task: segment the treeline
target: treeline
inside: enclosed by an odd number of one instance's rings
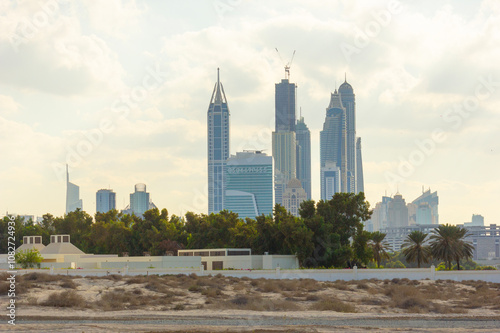
[[[287,212],[282,206],[276,204],[273,216],[259,216],[255,219],[241,219],[234,213],[226,211],[208,215],[188,212],[184,217],[169,215],[167,209],[153,209],[145,212],[142,218],[134,215],[124,215],[115,210],[104,213],[97,213],[94,218],[85,212],[78,210],[61,217],[55,217],[50,214],[44,215],[41,223],[26,222],[16,219],[16,245],[20,247],[23,236],[42,235],[44,245],[50,243],[50,234],[70,234],[72,243],[86,253],[103,254],[118,254],[127,253],[132,256],[142,255],[146,252],[152,255],[164,255],[168,250],[173,252],[182,248],[194,249],[213,248],[251,248],[253,254],[297,254],[302,267],[339,267],[366,266],[376,255],[377,249],[373,240],[376,233],[365,232],[362,222],[370,218],[371,211],[363,193],[338,193],[329,201],[306,201],[301,204],[300,217],[296,217]],[[9,220],[6,216],[0,223],[0,252],[7,253],[7,224]]]

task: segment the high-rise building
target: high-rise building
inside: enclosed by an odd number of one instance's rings
[[[297,151],[296,155],[297,159],[297,164],[296,169],[297,179],[302,183],[302,187],[305,191],[307,195],[307,200],[311,200],[312,197],[311,192],[311,148],[310,131],[304,121],[304,118],[301,116],[296,125],[296,133]]]
[[[288,212],[295,216],[299,216],[300,205],[303,201],[307,200],[307,194],[299,180],[295,178],[295,179],[290,180],[283,194],[283,205]]]
[[[224,209],[237,213],[242,218],[248,217],[253,218],[262,214],[268,215],[273,213],[274,201],[274,171],[273,158],[260,151],[245,151],[243,152],[238,152],[230,157],[227,162],[226,171],[226,189],[225,194]]]
[[[388,204],[388,212],[387,227],[390,228],[404,227],[408,226],[409,219],[408,218],[408,208],[406,204],[405,199],[403,199],[402,195],[398,193],[392,199]]]
[[[295,96],[296,87],[295,83],[290,83],[288,79],[282,79],[281,83],[275,84],[275,132],[286,131],[295,131],[296,113],[296,94]]]
[[[146,185],[141,183],[135,185],[135,192],[130,194],[130,203],[122,212],[123,214],[127,214],[131,215],[134,214],[137,216],[142,217],[145,211],[152,209],[157,208],[155,204],[151,201],[150,194],[146,190]]]
[[[101,189],[96,192],[96,212],[103,213],[105,213],[113,209],[116,209],[116,193],[114,192],[110,189]]]
[[[274,159],[275,175],[275,202],[278,204],[282,204],[282,196],[288,182],[292,179],[296,178],[296,152],[297,146],[295,132],[289,131],[285,131],[281,132],[272,132],[272,154]]]
[[[281,80],[281,83],[275,84],[275,130],[272,134],[272,155],[274,160],[275,172],[275,203],[282,204],[282,197],[287,184],[291,179],[296,178],[297,156],[297,146],[295,129],[296,113],[296,85],[290,82],[287,74],[287,78]]]
[[[412,203],[416,205],[416,224],[422,225],[423,224],[439,224],[439,220],[438,207],[439,200],[437,192],[433,192],[429,189],[413,201]]]
[[[332,169],[332,162],[340,171],[340,182],[338,192],[348,192],[347,185],[347,180],[346,137],[346,110],[343,106],[339,95],[336,90],[331,96],[330,103],[326,110],[326,115],[323,129],[320,133],[320,166],[322,171],[321,182],[321,186],[322,200],[328,200],[331,198],[328,194],[326,188],[327,184],[325,182],[327,178],[323,176],[323,169],[329,164],[328,168]]]
[[[69,176],[68,165],[66,165],[67,177],[67,183],[66,204],[66,214],[67,214],[78,209],[83,209],[83,204],[81,198],[80,200],[79,191],[79,186],[78,186],[74,184],[69,181]]]
[[[357,186],[356,193],[363,192],[364,192],[364,180],[363,171],[362,158],[361,143],[361,139],[359,136],[356,141],[356,188]]]
[[[327,161],[324,166],[321,167],[321,174],[320,178],[321,184],[321,200],[327,201],[331,199],[335,193],[341,192],[341,172],[339,167],[333,162]]]
[[[341,84],[338,90],[342,104],[346,111],[346,170],[347,192],[357,193],[356,178],[357,165],[356,160],[356,116],[355,97],[352,86],[345,80],[345,82]]]
[[[220,81],[219,72],[217,68],[217,81],[214,88],[207,114],[208,156],[208,213],[217,213],[223,209],[225,185],[225,168],[227,160],[229,157],[229,145],[230,141],[229,132],[229,121],[230,115],[226,97],[223,87]]]

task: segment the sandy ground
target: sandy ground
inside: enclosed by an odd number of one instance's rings
[[[324,283],[309,280],[288,282],[264,280],[257,281],[209,277],[204,278],[172,277],[167,280],[156,277],[134,281],[130,278],[102,279],[62,278],[49,281],[34,279],[23,283],[30,287],[18,297],[16,326],[7,325],[6,320],[0,324],[0,332],[260,332],[482,332],[500,332],[500,285],[496,284],[420,281],[417,285],[398,282],[379,281]],[[84,304],[59,307],[45,304],[51,295],[67,291],[74,292],[84,300]],[[433,298],[427,302],[434,304],[431,308],[424,303],[416,303],[413,307],[397,306],[398,297],[420,297],[431,294],[433,290],[447,296]],[[332,310],[315,311],[314,304],[323,300],[351,304],[355,307],[355,312],[339,312]],[[246,296],[254,302],[258,310],[236,304],[232,301],[241,296]],[[133,302],[121,297],[135,294],[143,298],[144,305],[126,302]],[[405,293],[389,296],[388,288],[405,290]],[[106,292],[116,296],[108,303],[104,303]],[[3,305],[7,297],[1,295],[0,299]],[[63,281],[74,283],[64,287]],[[220,290],[219,294],[210,294],[215,290]],[[154,303],[146,303],[150,299],[154,299]],[[453,300],[449,295],[457,295]]]

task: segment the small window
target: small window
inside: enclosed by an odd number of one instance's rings
[[[212,270],[223,270],[223,261],[215,261],[213,262],[212,263]]]

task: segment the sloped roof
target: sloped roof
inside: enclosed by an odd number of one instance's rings
[[[22,244],[21,246],[16,249],[16,252],[29,250],[34,249],[38,250],[40,252],[46,247],[42,244]]]
[[[44,248],[40,252],[41,255],[52,254],[60,254],[64,255],[73,254],[86,254],[71,243],[51,243]]]

